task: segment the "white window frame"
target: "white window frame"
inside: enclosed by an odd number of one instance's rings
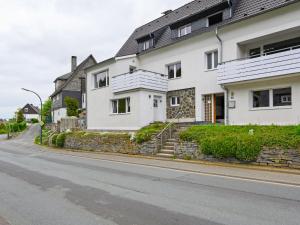
[[[142,44],[142,51],[146,51],[146,50],[150,49],[151,45],[151,42],[153,45],[153,39],[151,39],[144,41]]]
[[[27,113],[28,112],[28,108],[24,108],[24,112]]]
[[[168,77],[169,80],[178,79],[182,77],[182,66],[181,61],[177,61],[179,62],[173,63],[166,65]],[[174,78],[169,78],[169,67],[172,67],[173,65],[174,74]],[[181,71],[181,75],[179,77],[177,74],[177,65],[180,64]]]
[[[99,89],[104,88],[109,86],[109,70],[107,69],[105,70],[103,70],[93,74],[92,79],[93,77],[93,84],[94,88],[92,89]],[[106,85],[101,87],[99,87],[99,85],[97,81],[97,76],[101,74],[104,74],[102,73],[106,73]]]
[[[111,114],[116,115],[122,115],[131,113],[131,98],[129,97],[125,97],[125,98],[111,99]],[[126,112],[124,113],[119,113],[119,100],[123,100],[125,99],[125,106]],[[114,102],[118,103],[117,104],[117,112],[114,112]]]
[[[191,24],[187,24],[187,25],[182,26],[177,29],[177,33],[178,37],[182,37],[187,35],[191,33],[192,31],[192,26]],[[184,31],[183,35],[182,33],[181,30],[182,31]]]
[[[285,87],[280,86],[278,87],[266,88],[256,89],[250,90],[250,95],[249,93],[250,99],[250,105],[249,107],[251,111],[262,110],[267,110],[284,109],[291,109],[293,105],[293,90],[292,86],[283,86]],[[291,105],[283,106],[274,106],[273,91],[277,89],[284,89],[286,88],[291,88],[291,102],[290,100]],[[265,90],[269,90],[269,106],[267,107],[253,107],[253,92],[259,91],[263,91]]]
[[[178,96],[171,96],[170,99],[170,106],[172,107],[176,107],[180,106],[180,97]],[[173,104],[173,101],[171,100],[175,99],[175,104]]]
[[[216,49],[211,51],[205,52],[205,65],[206,71],[210,71],[217,70],[219,63],[219,53],[218,49]],[[210,70],[208,67],[208,55],[211,54],[212,56],[212,67]],[[215,54],[218,54],[217,61],[218,59],[217,67],[215,67]]]

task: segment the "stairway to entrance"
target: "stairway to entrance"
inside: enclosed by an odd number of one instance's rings
[[[175,147],[179,142],[179,136],[180,132],[181,132],[196,124],[194,123],[176,123],[172,129],[171,135],[172,136],[165,140],[165,141],[162,146],[160,151],[157,154],[158,157],[169,158],[174,158],[175,156]]]

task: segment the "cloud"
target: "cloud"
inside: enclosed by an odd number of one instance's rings
[[[28,102],[38,105],[37,99],[28,93],[21,91],[22,87],[36,90],[45,100],[52,93],[54,88],[53,81],[55,77],[70,71],[70,55],[77,55],[81,61],[90,54],[94,55],[98,61],[111,57],[116,53],[134,30],[135,28],[160,16],[160,13],[168,9],[174,9],[190,1],[188,0],[154,0],[150,1],[144,0],[50,0],[9,0],[0,0],[0,114],[0,118],[7,118],[12,117],[17,108],[21,107]]]

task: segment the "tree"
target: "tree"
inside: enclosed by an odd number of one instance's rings
[[[25,118],[23,113],[22,110],[18,110],[17,113],[16,117],[17,123],[21,123],[21,122],[25,121]]]
[[[47,100],[43,103],[42,113],[43,121],[45,123],[51,123],[52,121],[52,117],[51,113],[52,103],[51,99],[49,99]]]
[[[66,105],[67,109],[67,116],[74,116],[78,117],[78,115],[79,103],[77,99],[69,97],[66,97],[64,101]]]

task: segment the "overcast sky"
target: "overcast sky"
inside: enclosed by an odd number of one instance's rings
[[[23,87],[34,90],[41,94],[44,101],[54,90],[53,80],[58,76],[70,71],[70,59],[72,55],[78,56],[78,63],[92,53],[98,61],[114,56],[135,28],[160,16],[162,12],[168,9],[174,9],[191,1],[188,0],[66,0],[0,0],[0,118],[11,118],[18,107],[22,107],[27,103],[39,104],[36,98],[29,93],[20,90]]]

